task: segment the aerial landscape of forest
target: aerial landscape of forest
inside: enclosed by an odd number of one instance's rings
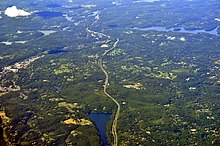
[[[83,0],[44,0],[24,1],[16,0],[11,1],[4,0],[0,2],[0,114],[0,146],[30,146],[49,146],[53,145],[64,146],[145,146],[153,145],[158,146],[165,145],[198,146],[220,145],[220,0],[214,0]]]

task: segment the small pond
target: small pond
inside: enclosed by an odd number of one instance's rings
[[[102,143],[103,141],[103,146],[107,146],[108,144],[108,143],[106,135],[106,126],[110,119],[111,114],[107,113],[90,113],[89,116],[94,122],[95,123],[101,137]]]

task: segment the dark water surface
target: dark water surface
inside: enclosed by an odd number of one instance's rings
[[[63,13],[61,12],[52,12],[48,11],[45,11],[41,12],[37,12],[36,14],[44,18],[45,19],[49,19],[50,18],[63,16]]]
[[[220,36],[217,31],[218,27],[217,27],[214,29],[210,31],[208,31],[200,29],[190,30],[186,30],[186,29],[182,27],[176,28],[170,28],[168,29],[164,27],[148,27],[144,28],[135,27],[131,28],[134,29],[144,31],[152,30],[159,31],[169,32],[169,31],[173,32],[188,33],[194,34],[201,33],[205,33],[214,35],[219,36]]]
[[[106,135],[106,124],[109,122],[111,114],[103,113],[90,113],[89,116],[95,123],[101,137],[103,144],[103,146],[107,146],[108,144],[107,138]]]
[[[47,53],[50,54],[56,54],[65,52],[69,52],[65,50],[58,49],[56,50],[51,50]]]

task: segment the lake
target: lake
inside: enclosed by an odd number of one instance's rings
[[[170,29],[163,27],[148,27],[144,28],[135,27],[131,28],[134,29],[144,31],[152,30],[159,31],[169,32],[169,31],[173,32],[188,33],[194,34],[201,33],[205,33],[214,35],[219,36],[220,36],[217,31],[218,27],[217,27],[214,29],[210,31],[208,31],[200,29],[190,30],[186,30],[186,29],[182,27],[172,28],[168,28]]]
[[[36,12],[37,15],[43,17],[45,19],[47,19],[57,17],[63,16],[63,13],[61,12],[52,12],[48,11],[45,11],[41,12]]]
[[[95,123],[101,137],[102,143],[103,141],[103,146],[107,146],[108,144],[108,143],[106,135],[106,126],[110,119],[111,114],[105,113],[90,113],[89,116]]]
[[[54,50],[52,50],[48,51],[48,54],[56,54],[66,52],[67,52],[69,51],[58,49]]]

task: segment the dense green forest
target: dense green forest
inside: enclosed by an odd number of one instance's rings
[[[104,68],[108,71],[109,79],[108,92],[121,104],[121,109],[117,127],[119,145],[216,145],[220,145],[220,102],[220,25],[220,2],[216,0],[174,0],[170,1],[166,0],[154,1],[142,0],[138,1],[126,0],[118,0],[114,1],[106,0],[85,1],[73,0],[48,0],[22,1],[15,0],[0,2],[0,53],[0,104],[4,109],[9,120],[3,120],[4,140],[10,145],[67,145],[94,146],[103,145],[95,124],[88,115],[90,112],[105,113],[112,113],[111,119],[107,125],[107,137],[110,145],[113,140],[111,128],[117,106],[103,93],[103,85],[105,81],[105,75],[99,66],[98,62],[103,53],[112,47],[117,38],[120,40],[116,47],[103,57]],[[31,12],[30,16],[11,18],[4,14],[4,9],[15,4],[19,8]],[[158,28],[173,29],[173,31],[163,31]],[[94,33],[89,33],[88,29],[105,35]],[[144,28],[153,28],[145,31]],[[181,32],[182,28],[187,31]]]

